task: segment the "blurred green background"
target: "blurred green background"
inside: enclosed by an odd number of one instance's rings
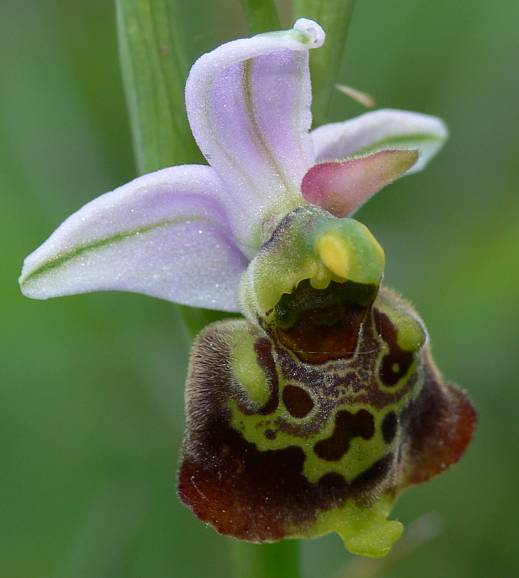
[[[1,254],[0,415],[0,578],[223,578],[229,575],[225,540],[199,524],[175,497],[175,474],[183,420],[183,384],[188,346],[173,307],[168,303],[137,295],[108,293],[37,302],[22,298],[16,283],[22,261],[65,217],[95,196],[133,178],[135,171],[118,63],[113,4],[108,0],[2,0],[0,11],[0,239]],[[519,515],[518,405],[519,281],[519,2],[471,0],[357,0],[341,81],[376,95],[379,105],[427,112],[444,117],[451,129],[451,142],[425,173],[409,177],[384,191],[358,214],[384,244],[388,258],[387,281],[415,303],[430,328],[436,359],[447,376],[467,387],[480,412],[480,426],[474,443],[460,467],[404,495],[395,513],[406,523],[431,510],[441,515],[445,528],[438,538],[386,570],[385,578],[511,578],[519,575],[517,519]],[[191,58],[246,31],[237,0],[193,0],[179,3],[192,44]],[[336,535],[304,544],[305,578],[336,573],[349,559]],[[337,93],[329,120],[343,119],[363,112],[360,106]]]

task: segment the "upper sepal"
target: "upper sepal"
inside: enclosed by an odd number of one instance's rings
[[[311,91],[308,61],[308,51],[324,43],[324,32],[316,22],[300,18],[290,30],[268,33],[227,43],[204,55],[192,66],[186,85],[186,106],[193,134],[203,154],[225,182],[232,201],[230,207],[237,217],[234,221],[235,232],[250,257],[264,241],[262,223],[273,215],[281,216],[302,203],[299,187],[305,173],[314,162],[312,141],[309,132],[311,124]]]

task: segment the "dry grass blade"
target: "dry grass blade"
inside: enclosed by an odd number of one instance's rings
[[[365,92],[358,90],[346,85],[342,84],[336,84],[335,88],[339,91],[367,108],[375,108],[376,104],[375,98]]]

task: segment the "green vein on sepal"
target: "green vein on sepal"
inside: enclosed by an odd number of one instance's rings
[[[247,111],[254,133],[254,135],[264,152],[266,160],[274,172],[278,174],[279,178],[287,191],[291,191],[292,188],[283,169],[268,144],[264,136],[258,121],[253,99],[252,76],[252,68],[254,64],[254,59],[249,59],[244,62],[243,71],[243,89]]]
[[[389,148],[403,146],[412,146],[418,144],[439,143],[446,139],[443,137],[431,134],[415,134],[413,135],[397,135],[388,137],[355,152],[355,156],[362,154],[366,154],[380,150],[382,148]]]
[[[211,222],[210,219],[196,215],[180,217],[145,226],[129,231],[124,231],[108,237],[80,245],[71,250],[60,253],[37,268],[24,277],[20,277],[20,284],[25,285],[30,281],[55,269],[74,259],[97,250],[107,248],[116,244],[140,235],[146,234],[164,228],[180,224],[186,222]]]

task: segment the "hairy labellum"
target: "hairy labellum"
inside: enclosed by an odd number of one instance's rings
[[[476,418],[471,404],[460,389],[444,381],[431,359],[424,325],[411,306],[389,289],[378,290],[379,272],[362,282],[340,279],[333,271],[325,287],[315,288],[312,279],[299,279],[291,293],[281,292],[275,304],[265,311],[258,305],[271,299],[277,283],[287,282],[272,275],[266,294],[251,296],[252,288],[261,293],[261,265],[276,267],[276,258],[293,257],[302,237],[313,240],[314,251],[298,250],[298,259],[320,260],[337,269],[334,257],[353,263],[356,251],[368,255],[365,239],[342,252],[341,247],[319,242],[337,232],[337,220],[319,210],[299,210],[285,218],[243,281],[244,304],[256,303],[256,319],[248,308],[248,320],[227,320],[209,326],[198,338],[193,349],[187,385],[187,427],[179,490],[181,498],[203,520],[220,532],[254,542],[273,541],[288,537],[313,537],[336,531],[351,552],[371,556],[383,556],[403,531],[400,522],[386,520],[400,490],[438,474],[460,458],[471,438]],[[369,237],[366,243],[377,252],[376,241]]]

